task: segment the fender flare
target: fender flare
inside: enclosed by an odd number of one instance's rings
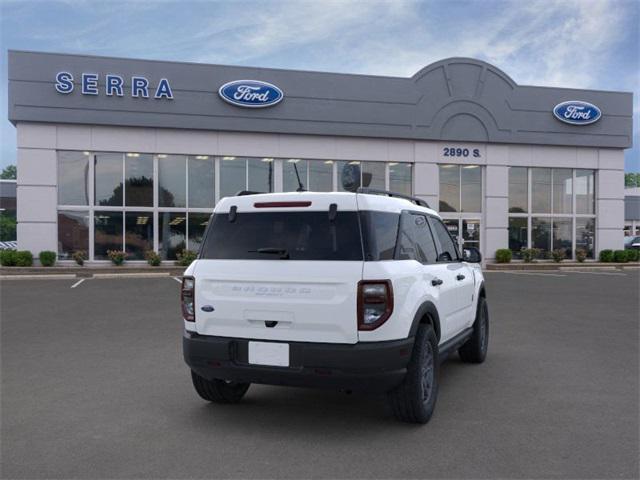
[[[478,297],[483,297],[486,299],[487,297],[486,292],[484,279],[480,284],[479,288],[478,289]]]
[[[425,301],[418,309],[415,315],[410,328],[409,337],[415,337],[415,336],[423,318],[427,315],[431,318],[431,322],[435,331],[438,342],[441,337],[441,331],[439,315],[436,306],[430,301]]]

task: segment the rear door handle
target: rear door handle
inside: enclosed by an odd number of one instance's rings
[[[440,278],[436,278],[431,281],[432,286],[438,286],[442,284],[443,284],[443,280],[439,279]]]
[[[457,280],[460,281],[465,279],[466,278],[465,275],[461,274],[458,274],[456,277]]]

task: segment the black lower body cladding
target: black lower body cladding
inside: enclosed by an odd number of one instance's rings
[[[403,380],[412,351],[414,341],[413,337],[401,340],[359,343],[353,345],[298,342],[288,342],[290,350],[290,367],[276,367],[248,364],[248,339],[209,336],[205,336],[185,331],[183,338],[184,359],[191,369],[205,379],[222,379],[238,382],[277,385],[328,388],[370,392],[385,392],[399,385]]]

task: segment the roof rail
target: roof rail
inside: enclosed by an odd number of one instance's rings
[[[267,192],[262,192],[245,190],[241,190],[234,195],[237,196],[241,196],[254,195],[263,194]]]
[[[419,198],[411,196],[390,191],[360,187],[356,190],[356,193],[381,195],[408,200],[418,205],[426,208],[430,208],[427,202]]]

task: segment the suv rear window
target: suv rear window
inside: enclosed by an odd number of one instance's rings
[[[237,213],[235,220],[231,222],[228,214],[214,214],[200,253],[200,258],[207,259],[259,260],[277,260],[284,259],[297,260],[354,261],[363,260],[363,254],[358,213],[351,211],[338,211],[335,220],[331,222],[327,211],[311,211],[307,212],[247,212]]]

